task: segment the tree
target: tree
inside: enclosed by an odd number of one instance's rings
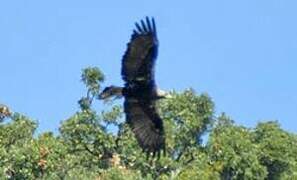
[[[221,179],[265,179],[267,176],[267,172],[266,167],[261,164],[258,158],[261,151],[257,144],[253,143],[252,135],[253,135],[250,129],[240,126],[235,125],[233,121],[224,114],[222,114],[218,119],[215,126],[210,134],[208,145],[208,154],[210,158],[211,163],[220,174]]]
[[[296,135],[287,132],[281,129],[279,124],[273,120],[268,122],[258,124],[253,133],[254,143],[258,146],[261,151],[259,155],[259,159],[262,165],[266,166],[268,173],[268,179],[297,179],[297,170],[296,166],[297,158],[296,156],[297,152],[297,142]]]
[[[279,123],[270,121],[260,123],[254,128],[248,128],[238,125],[225,114],[216,117],[214,113],[214,103],[207,94],[197,94],[193,89],[188,89],[182,92],[171,91],[172,98],[159,101],[158,108],[164,121],[166,133],[166,154],[154,158],[146,156],[139,146],[131,130],[125,122],[122,108],[118,101],[105,102],[102,110],[94,108],[100,89],[100,85],[104,80],[104,74],[97,68],[85,68],[82,74],[82,81],[86,87],[86,95],[79,100],[79,109],[61,124],[58,135],[47,131],[36,136],[37,123],[29,118],[17,113],[4,113],[0,122],[0,176],[9,179],[222,179],[226,180],[233,179],[297,179],[297,135],[281,129]],[[209,135],[205,144],[202,140],[204,135]]]

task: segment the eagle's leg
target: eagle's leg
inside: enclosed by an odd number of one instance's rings
[[[111,98],[111,97],[120,98],[123,96],[123,92],[122,94],[123,89],[122,87],[110,86],[108,87],[106,87],[99,95],[99,99],[101,99],[105,100]]]

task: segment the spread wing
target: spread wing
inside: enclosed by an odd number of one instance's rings
[[[154,66],[157,55],[158,44],[154,19],[150,20],[147,16],[145,21],[141,20],[140,26],[137,22],[136,24],[136,28],[133,33],[122,61],[122,77],[125,82],[125,88],[129,93],[125,95],[124,110],[126,115],[126,119],[131,128],[134,133],[137,140],[142,149],[147,152],[160,152],[161,149],[165,149],[165,140],[162,120],[157,113],[155,105],[155,101],[152,95],[155,89],[154,70]]]
[[[130,126],[135,135],[136,139],[143,150],[147,152],[151,152],[155,153],[165,149],[165,139],[162,119],[159,116],[155,108],[155,101],[149,101],[139,100],[136,98],[130,97],[125,99],[124,105],[125,115],[126,113],[127,122]]]
[[[150,84],[154,84],[154,68],[155,60],[157,56],[158,44],[156,32],[156,28],[155,23],[153,17],[151,20],[146,16],[146,23],[141,19],[141,25],[135,22],[136,28],[133,32],[130,42],[127,45],[127,49],[123,57],[122,62],[122,70],[121,72],[123,80],[126,82],[126,85],[131,86],[139,84],[145,85]]]

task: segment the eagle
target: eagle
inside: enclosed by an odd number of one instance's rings
[[[124,82],[124,87],[110,86],[105,88],[99,95],[99,99],[108,99],[111,97],[124,97],[124,112],[126,116],[126,120],[135,136],[138,143],[144,152],[153,154],[158,153],[159,155],[161,151],[165,152],[165,135],[163,122],[157,111],[156,105],[156,101],[166,97],[170,97],[170,95],[164,91],[157,88],[154,76],[154,69],[158,51],[158,41],[156,27],[154,18],[145,17],[145,20],[141,20],[140,23],[135,22],[135,28],[133,31],[130,41],[127,45],[127,49],[122,59],[122,64],[121,75]]]

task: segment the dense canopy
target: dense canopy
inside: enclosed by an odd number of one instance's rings
[[[104,179],[108,180],[163,179],[209,179],[213,180],[246,179],[297,179],[297,135],[283,130],[276,121],[259,122],[253,129],[238,125],[224,113],[217,117],[214,113],[214,103],[207,94],[199,94],[190,89],[179,92],[171,92],[172,98],[161,100],[158,104],[161,116],[166,127],[167,141],[166,155],[153,159],[146,159],[146,155],[139,146],[132,131],[122,119],[123,111],[121,106],[116,102],[106,104],[99,109],[94,105],[101,102],[92,100],[97,96],[104,77],[98,68],[88,68],[83,70],[82,80],[87,88],[86,95],[79,100],[80,108],[71,116],[62,122],[57,134],[50,132],[36,133],[37,122],[25,116],[13,111],[13,107],[9,107],[11,115],[5,117],[0,123],[0,177],[5,179]]]

